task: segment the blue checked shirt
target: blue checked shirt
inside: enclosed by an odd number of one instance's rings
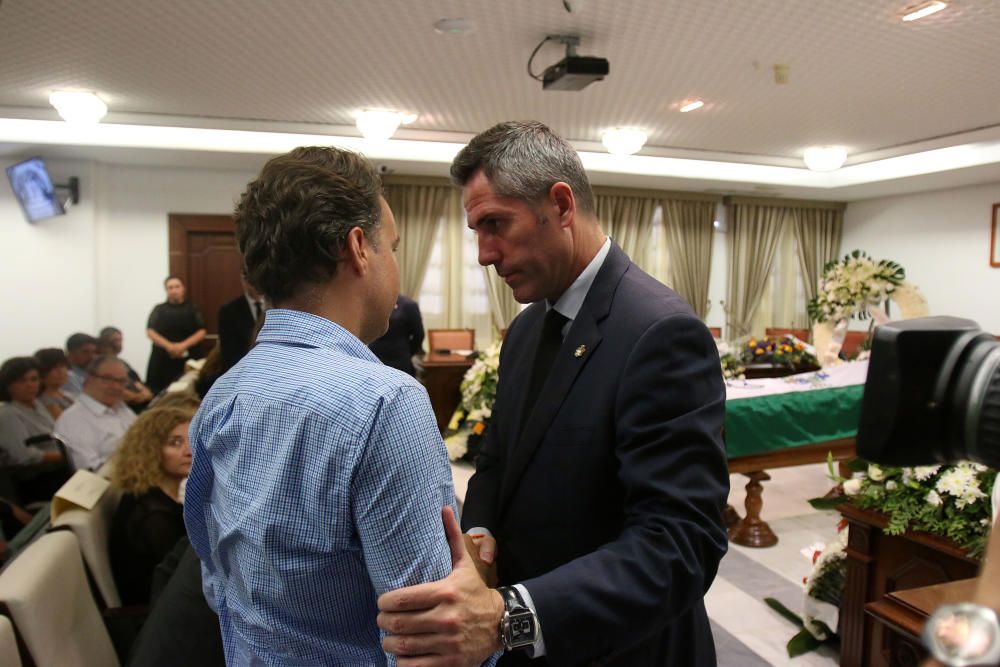
[[[443,578],[451,572],[451,558],[441,519],[441,506],[456,506],[450,468],[425,389],[409,376],[382,365],[360,340],[326,319],[291,310],[270,309],[256,347],[213,386],[189,429],[194,461],[186,488],[185,519],[190,539],[202,562],[205,596],[219,616],[228,665],[395,665],[394,657],[381,651],[376,596],[392,589]]]

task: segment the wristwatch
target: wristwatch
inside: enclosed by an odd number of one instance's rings
[[[519,591],[513,587],[502,586],[497,588],[504,601],[505,610],[499,626],[499,637],[505,651],[509,651],[531,647],[537,639],[538,633],[538,625],[536,616],[533,610],[526,605]]]
[[[988,607],[972,603],[963,603],[954,605],[946,605],[939,608],[928,618],[923,633],[923,643],[935,659],[950,667],[994,666],[1000,664],[1000,626],[996,612]]]

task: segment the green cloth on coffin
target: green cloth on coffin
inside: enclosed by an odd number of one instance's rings
[[[796,392],[730,400],[726,404],[725,439],[729,458],[766,453],[799,446],[856,436],[858,427],[863,384],[844,387]]]

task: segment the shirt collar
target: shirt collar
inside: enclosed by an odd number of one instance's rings
[[[76,400],[95,415],[116,414],[118,407],[123,404],[120,404],[110,407],[98,401],[83,391]]]
[[[338,348],[350,355],[367,361],[378,362],[378,358],[358,338],[341,326],[325,318],[301,311],[281,308],[268,309],[265,322],[257,338],[258,343],[271,343],[288,344],[318,348]]]
[[[555,304],[546,303],[547,309],[553,308],[570,320],[575,320],[593,283],[611,248],[611,237],[606,237],[605,241],[595,256],[558,300]]]

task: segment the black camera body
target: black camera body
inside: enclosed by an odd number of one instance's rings
[[[950,317],[929,317],[884,324],[875,331],[862,403],[857,443],[858,455],[867,460],[892,466],[909,466],[969,460],[1000,468],[1000,343],[991,335],[982,332],[976,323],[970,320]]]

